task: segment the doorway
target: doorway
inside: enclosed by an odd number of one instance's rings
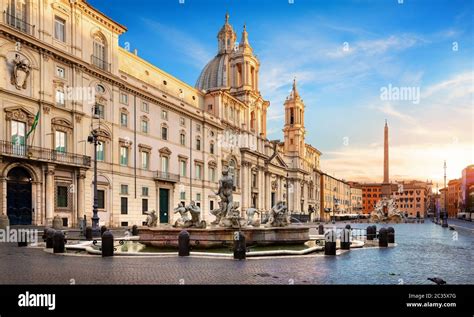
[[[169,221],[169,189],[164,189],[160,188],[159,191],[159,197],[160,217],[160,223],[168,223]]]
[[[21,167],[15,167],[8,173],[7,180],[7,215],[9,219],[10,225],[32,225],[32,190],[31,177],[28,171]]]

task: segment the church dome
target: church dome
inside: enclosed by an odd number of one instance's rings
[[[227,67],[229,60],[229,53],[221,53],[217,55],[205,66],[197,80],[195,87],[200,90],[208,90],[216,88],[224,88],[228,86],[228,72]]]

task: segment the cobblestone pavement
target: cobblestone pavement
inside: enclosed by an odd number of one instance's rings
[[[427,221],[424,224],[401,224],[396,226],[396,247],[387,249],[371,248],[354,250],[335,257],[315,255],[301,257],[251,258],[244,261],[220,258],[186,257],[116,257],[104,258],[97,256],[63,256],[46,253],[41,248],[26,247],[21,248],[13,243],[0,243],[0,284],[189,284],[359,284],[399,284],[401,279],[404,284],[428,284],[427,277],[440,276],[451,284],[474,284],[474,273],[472,269],[472,262],[467,259],[474,241],[474,236],[470,230],[459,231],[459,239],[452,240],[453,231]],[[473,223],[457,220],[449,223],[471,227]],[[367,224],[360,223],[352,227],[366,228]]]

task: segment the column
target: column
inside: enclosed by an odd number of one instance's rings
[[[241,182],[242,182],[241,186],[242,206],[241,210],[243,211],[247,210],[247,209],[249,205],[249,200],[248,200],[251,190],[251,189],[248,178],[249,175],[248,170],[248,163],[244,162],[242,162],[242,178]]]
[[[86,171],[82,169],[80,169],[78,174],[77,181],[77,216],[78,224],[81,219],[83,219],[85,212],[85,185]]]
[[[50,165],[48,165],[46,169],[46,191],[45,195],[46,205],[46,214],[45,225],[47,226],[51,226],[52,224],[54,209],[54,166]]]
[[[7,193],[7,183],[5,178],[4,177],[0,177],[0,204],[1,208],[0,215],[7,215],[7,201],[6,197]]]
[[[271,184],[270,173],[268,172],[266,172],[264,173],[265,177],[265,199],[264,206],[265,210],[270,210],[271,208],[271,196],[272,188]]]
[[[44,225],[44,221],[42,195],[42,183],[40,182],[33,182],[33,185],[35,189],[32,191],[34,196],[35,195],[36,195],[35,206],[34,204],[35,211],[35,215],[36,225]]]

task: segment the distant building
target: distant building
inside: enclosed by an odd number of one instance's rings
[[[330,220],[333,214],[350,213],[351,197],[351,188],[348,182],[334,177],[330,175],[322,172],[320,177],[321,183],[320,187],[321,189],[321,205],[321,218],[320,216],[321,221],[326,221]]]
[[[448,217],[450,217],[455,218],[460,210],[462,200],[461,189],[461,179],[453,179],[455,180],[450,180],[448,183],[448,194],[447,192],[448,200],[447,205],[448,213]]]
[[[375,206],[380,199],[382,198],[381,187],[382,187],[380,183],[364,183],[366,184],[361,184],[362,192],[362,210],[364,214],[369,214],[373,211]]]
[[[461,207],[462,211],[470,213],[474,213],[474,164],[472,164],[463,169],[462,173],[461,184]]]

